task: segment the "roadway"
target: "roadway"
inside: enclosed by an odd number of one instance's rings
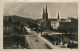
[[[59,47],[54,45],[50,42],[44,38],[43,38],[39,35],[42,35],[40,33],[36,33],[36,32],[31,30],[30,28],[26,27],[25,26],[26,31],[30,33],[29,36],[26,36],[26,41],[27,41],[30,48],[31,49],[52,49],[61,48]],[[48,46],[45,45],[46,43],[47,45]],[[37,34],[38,34],[38,35],[37,36]],[[36,40],[37,40],[37,41],[36,42]]]
[[[39,38],[36,33],[30,30],[29,28],[25,27],[26,30],[30,33],[29,36],[26,36],[26,40],[28,41],[28,46],[29,44],[30,49],[48,49],[50,48],[46,46],[44,41]],[[36,40],[37,40],[37,41],[36,42]]]
[[[48,49],[48,47],[46,47],[44,42],[40,39],[39,39],[38,35],[37,37],[33,35],[30,34],[28,37],[27,42],[28,40],[28,44],[31,50],[32,49]],[[36,40],[37,40],[37,41],[36,42]]]

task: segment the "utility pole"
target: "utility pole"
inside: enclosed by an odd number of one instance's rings
[[[63,45],[63,32],[61,35],[61,45]]]

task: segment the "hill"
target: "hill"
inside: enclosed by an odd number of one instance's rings
[[[6,21],[8,20],[8,17],[11,17],[12,21],[14,22],[18,21],[22,23],[23,24],[25,24],[27,22],[35,23],[35,25],[38,21],[39,20],[29,19],[31,18],[26,18],[14,15],[12,16],[5,16],[4,15],[3,20]]]

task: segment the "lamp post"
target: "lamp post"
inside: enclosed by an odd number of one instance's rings
[[[21,37],[20,36],[19,43],[19,48],[21,49],[20,41]]]
[[[63,32],[61,35],[61,45],[63,45]]]

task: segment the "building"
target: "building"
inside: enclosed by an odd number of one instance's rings
[[[39,20],[38,24],[42,29],[47,30],[52,29],[56,29],[57,31],[58,28],[62,28],[60,27],[67,29],[65,28],[70,28],[74,23],[75,25],[75,27],[79,27],[77,25],[79,24],[77,23],[78,21],[74,19],[69,19],[65,18],[67,19],[60,18],[59,13],[58,11],[58,14],[57,19],[52,19],[48,18],[48,16],[47,5],[46,3],[46,7],[45,9],[43,5],[43,11],[42,18],[43,19]],[[74,22],[74,21],[75,21],[76,22]],[[76,23],[78,24],[75,24]]]
[[[41,23],[42,22],[41,24],[43,24],[42,27],[44,29],[48,29],[48,14],[47,9],[47,5],[46,3],[46,7],[45,9],[43,5],[43,10],[42,19]]]
[[[51,27],[54,29],[58,29],[59,25],[60,18],[59,17],[59,12],[58,14],[58,18],[56,19],[52,19],[51,22]]]
[[[58,21],[55,19],[51,21],[51,27],[54,29],[58,29],[59,25],[59,21]]]
[[[12,22],[12,20],[11,16],[9,16],[7,21],[10,22]]]
[[[6,35],[11,35],[9,34],[15,32],[13,31],[14,29],[14,24],[11,22],[5,21],[4,19],[3,23],[4,21],[3,26],[3,34]]]

